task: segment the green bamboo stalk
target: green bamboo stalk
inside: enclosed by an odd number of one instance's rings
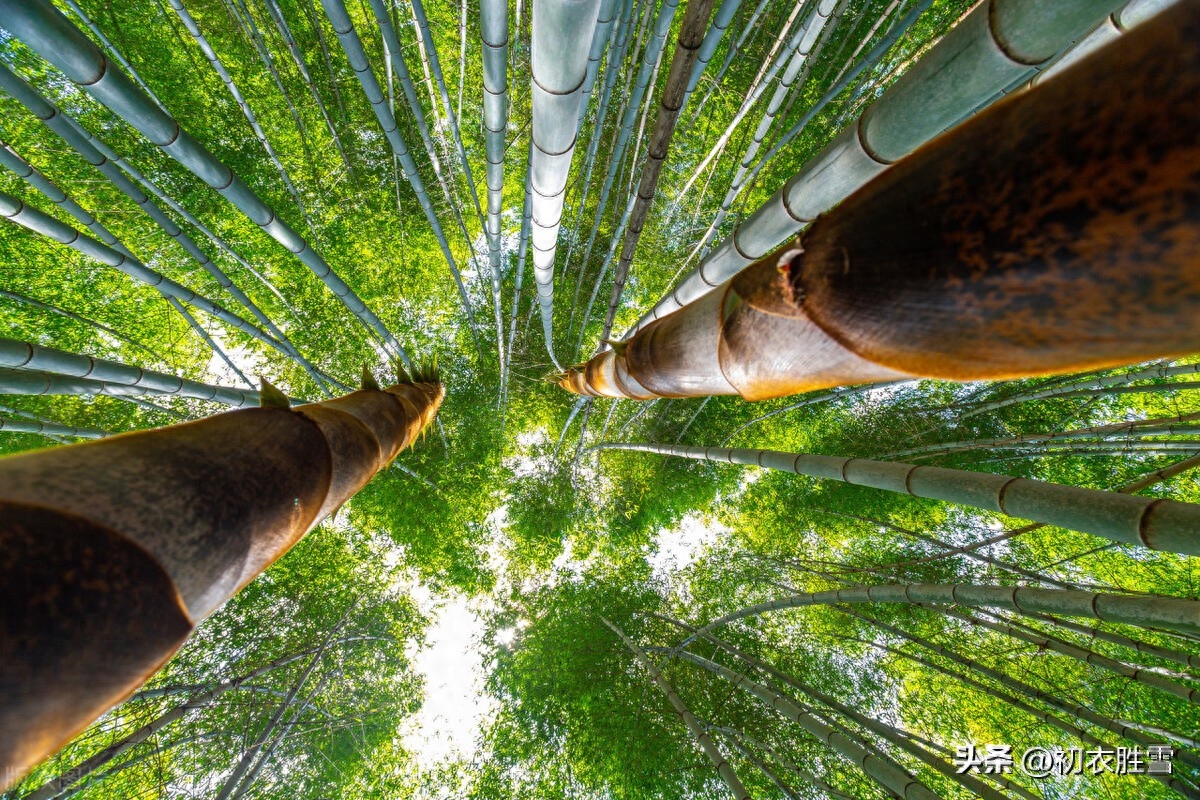
[[[308,88],[331,136],[340,153],[344,153],[344,147],[326,107],[317,89],[285,17],[276,0],[265,0],[266,7],[291,57]],[[331,70],[330,72],[331,84],[337,98],[337,83]],[[317,24],[319,42],[324,46],[324,39]],[[349,171],[349,161],[344,161]]]
[[[1186,554],[1200,554],[1200,505],[1062,485],[1025,478],[873,460],[788,453],[778,451],[648,444],[608,444],[593,445],[587,452],[610,449],[637,451],[702,460],[756,466],[964,505],[1088,533],[1119,542]]]
[[[59,797],[65,797],[72,786],[89,776],[101,767],[126,753],[172,723],[182,718],[194,709],[206,706],[227,692],[238,689],[255,678],[313,653],[317,648],[308,648],[299,652],[281,656],[244,674],[209,687],[200,687],[183,702],[158,716],[59,775],[47,781],[23,796],[20,800],[54,800]]]
[[[0,405],[0,411],[8,413],[14,413],[27,418],[23,419],[14,419],[0,418],[0,432],[29,433],[45,435],[49,437],[70,437],[84,439],[99,439],[114,435],[109,432],[99,429],[67,425],[5,407]]]
[[[271,332],[271,337],[255,336],[301,365],[320,387],[324,385],[310,363],[303,358],[283,333],[233,281],[142,191],[121,172],[122,168],[141,179],[139,173],[123,163],[103,142],[86,131],[73,120],[43,98],[27,83],[0,63],[0,86],[22,104],[150,217],[160,229],[173,239],[230,294]],[[136,260],[128,249],[90,214],[13,152],[7,160],[12,162],[10,167],[46,196],[89,228],[99,240],[122,256]],[[186,311],[180,311],[189,325],[234,371],[238,371],[224,352]],[[68,235],[61,225],[53,226],[63,235]],[[177,296],[165,291],[168,297]]]
[[[859,767],[873,780],[888,790],[907,800],[941,800],[938,796],[906,770],[873,748],[868,749],[855,742],[835,727],[822,722],[818,717],[791,698],[720,664],[689,652],[678,652],[679,657],[711,671],[726,680],[735,688],[740,688],[760,700],[764,705],[796,723],[813,736]]]
[[[436,83],[445,113],[458,154],[481,229],[486,230],[486,224],[479,200],[470,165],[464,147],[457,118],[454,114],[428,21],[421,0],[410,0],[420,39],[424,44],[424,52],[428,59],[430,68]]]
[[[973,625],[977,625],[1038,647],[1040,651],[1049,650],[1153,688],[1194,704],[1200,704],[1200,690],[1159,675],[1075,645],[1047,633],[1022,624],[1018,621],[991,615],[1003,621],[995,622],[979,616],[951,609],[946,609],[945,613]]]
[[[735,736],[728,735],[715,726],[708,725],[700,720],[701,727],[706,731],[718,730],[726,740],[730,744],[748,761],[768,778],[784,796],[788,800],[801,800],[792,787],[788,785],[784,780],[761,759],[757,756]]]
[[[730,727],[709,725],[709,729],[740,740],[767,753],[776,763],[801,777],[804,781],[837,800],[856,800],[835,789],[831,786],[780,753],[776,749],[756,738]]]
[[[1068,701],[1029,685],[929,640],[850,609],[840,609],[845,613],[921,646],[955,663],[960,664],[970,671],[986,677],[1031,699],[1045,704],[1117,735],[1126,740],[1143,746],[1161,743],[1161,739],[1157,739],[1079,704]],[[1076,736],[1083,741],[1094,744],[1105,744],[1090,733],[1048,714],[1038,718]],[[1162,782],[1187,797],[1200,798],[1200,793],[1178,779],[1160,776]],[[1200,758],[1186,750],[1176,753],[1178,759],[1194,767],[1200,766]],[[908,658],[917,658],[905,652],[887,648],[891,651]],[[1003,699],[1007,696],[993,692],[993,696]]]
[[[771,676],[831,709],[904,751],[974,794],[987,800],[1008,800],[1004,795],[968,774],[958,772],[953,765],[940,758],[935,757],[924,748],[913,743],[903,736],[904,732],[860,712],[831,696],[735,646],[708,634],[703,634],[704,639],[740,659],[751,667]],[[688,632],[696,632],[694,627],[668,617],[667,621]]]
[[[1100,438],[1107,439],[1125,434],[1142,436],[1165,435],[1196,432],[1200,426],[1185,424],[1200,419],[1200,412],[1187,414],[1090,426],[1056,433],[1035,433],[1012,436],[947,442],[889,452],[880,456],[881,460],[907,456],[930,457],[947,453],[1001,447],[1006,445],[1051,444],[1058,441],[1082,438]]]
[[[1030,618],[1038,619],[1089,637],[1130,649],[1140,654],[1171,661],[1192,669],[1200,669],[1200,655],[1195,655],[1137,640],[1095,627],[1084,626],[1073,622],[1046,615],[1036,614],[1029,614]]]
[[[181,0],[167,0],[170,5],[198,46],[240,109],[256,137],[279,174],[288,192],[311,231],[313,228],[304,203],[289,174],[262,128],[256,115],[239,89],[228,71]]]
[[[344,0],[321,0],[322,5],[373,110],[395,155],[399,158],[405,177],[413,188],[423,212],[437,239],[457,286],[468,321],[469,329],[478,349],[478,336],[471,304],[453,255],[411,155],[399,131],[397,123],[386,102],[381,88],[369,64],[360,39],[349,16]]]
[[[19,225],[78,251],[147,285],[170,297],[192,304],[249,336],[269,344],[276,343],[271,337],[250,323],[216,303],[147,267],[139,260],[80,233],[73,228],[5,193],[0,192],[0,215]]]
[[[58,68],[102,104],[110,108],[152,142],[231,203],[264,231],[300,259],[369,329],[374,331],[408,365],[407,355],[384,324],[306,241],[219,159],[156,106],[72,24],[46,0],[0,0],[5,27]]]
[[[668,74],[647,152],[640,169],[640,180],[625,232],[620,258],[614,272],[614,284],[600,340],[606,340],[610,335],[634,254],[652,204],[684,102],[687,86],[690,79],[712,15],[715,0],[691,0],[686,7]]]
[[[99,322],[22,294],[5,290],[0,290],[0,296],[18,303],[77,321],[111,336],[136,348],[158,361],[165,360],[160,354],[134,339]]]
[[[734,800],[750,800],[750,795],[707,732],[702,729],[696,719],[643,650],[618,627],[607,619],[602,617],[604,624],[612,630],[635,656],[638,661],[650,674],[658,688],[662,691],[710,760],[727,787]]]
[[[0,390],[3,394],[76,394],[109,393],[98,389],[105,387],[127,387],[134,396],[147,392],[208,400],[239,408],[259,402],[258,392],[225,388],[179,378],[172,375],[95,357],[76,354],[27,342],[0,337],[0,366],[8,379]],[[62,391],[53,391],[55,384],[47,384],[44,391],[36,391],[47,375],[65,378],[83,379],[82,383],[64,383],[56,386]],[[23,380],[13,372],[19,372],[28,376]],[[82,391],[68,391],[75,387]]]

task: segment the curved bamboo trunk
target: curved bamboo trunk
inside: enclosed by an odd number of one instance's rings
[[[751,465],[958,504],[1093,534],[1114,541],[1185,554],[1200,554],[1200,505],[1084,488],[994,474],[881,461],[758,450],[647,444],[600,444],[588,450],[619,449],[734,464]]]
[[[888,167],[980,107],[1001,96],[1002,90],[1029,75],[1102,21],[1121,3],[1117,0],[1067,0],[1050,4],[1031,4],[1015,0],[997,0],[971,12],[900,79],[756,211],[751,214],[641,320],[634,331],[669,314],[719,286],[784,242]],[[788,131],[780,140],[788,140],[796,131]],[[774,156],[774,148],[762,161]]]
[[[577,123],[590,50],[598,16],[600,0],[534,0],[531,55],[532,99],[531,209],[532,215],[531,239],[537,291],[547,352],[556,365],[552,334],[554,261],[567,181],[578,133]]]
[[[1163,676],[1116,660],[1012,620],[997,622],[948,608],[945,613],[967,622],[1033,645],[1041,651],[1052,651],[1172,695],[1192,704],[1200,704],[1200,690]]]
[[[1200,228],[1190,210],[1190,178],[1200,157],[1200,143],[1189,132],[1200,127],[1200,43],[1200,4],[1186,0],[1058,77],[995,107],[917,151],[812,225],[792,248],[766,258],[679,312],[649,324],[620,348],[567,372],[563,386],[582,393],[639,398],[737,394],[751,401],[850,383],[878,382],[912,376],[965,380],[1049,374],[1190,353],[1200,348],[1200,332],[1191,319],[1200,302]]]
[[[1130,649],[1140,654],[1171,661],[1194,670],[1200,668],[1200,655],[1184,653],[1176,650],[1133,639],[1122,635],[1045,615],[1029,614],[1031,618],[1042,620],[1062,628],[1096,639]]]
[[[1032,700],[1043,703],[1143,747],[1162,741],[1083,706],[1063,699],[1018,680],[929,640],[850,609],[842,609],[845,613],[921,646],[980,675],[988,678]],[[1037,718],[1089,743],[1103,745],[1102,741],[1087,731],[1049,714],[1042,714]],[[1160,776],[1161,781],[1187,797],[1200,798],[1200,792],[1183,783],[1179,779]],[[1194,767],[1200,766],[1200,758],[1184,749],[1175,755],[1178,759]],[[911,658],[941,671],[946,670],[902,651],[886,648],[907,658]],[[1019,708],[1008,696],[993,692],[992,696],[1000,698]]]
[[[72,24],[46,0],[0,0],[0,11],[4,26],[101,103],[112,110],[157,146],[232,204],[263,231],[280,243],[310,269],[368,328],[376,333],[407,364],[407,355],[384,324],[311,246],[226,165],[159,108],[114,65]]]
[[[639,663],[648,671],[658,687],[666,696],[687,727],[713,764],[735,800],[751,800],[749,794],[706,731],[702,729],[694,716],[688,709],[643,650],[613,623],[602,617],[604,624],[615,632],[628,649],[633,652]]]
[[[686,88],[707,30],[715,0],[691,0],[687,4],[676,45],[645,160],[640,169],[640,180],[625,232],[621,255],[614,273],[614,284],[601,337],[602,342],[609,337],[622,296],[631,262],[657,190],[658,183],[683,106]]]
[[[132,693],[184,640],[193,627],[341,505],[414,440],[434,416],[445,392],[432,371],[381,391],[372,380],[353,394],[291,410],[276,391],[277,402],[156,430],[127,434],[95,442],[0,459],[0,552],[6,553],[0,590],[0,763],[9,784],[115,703]]]

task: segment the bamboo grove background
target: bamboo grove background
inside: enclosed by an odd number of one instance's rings
[[[550,302],[539,302],[530,179],[532,3],[509,4],[506,43],[484,29],[495,4],[260,0],[68,2],[61,9],[316,250],[379,321],[367,324],[312,271],[211,190],[11,36],[0,34],[0,133],[4,216],[39,213],[104,243],[125,272],[12,223],[0,225],[0,356],[26,343],[143,369],[135,382],[117,367],[86,368],[57,353],[0,367],[0,452],[17,452],[202,416],[252,399],[260,374],[300,400],[355,383],[364,363],[386,376],[396,349],[438,354],[448,393],[436,430],[210,620],[153,681],[12,790],[10,797],[728,797],[731,789],[692,734],[708,736],[751,796],[891,797],[815,732],[829,727],[948,798],[977,795],[913,753],[941,757],[963,742],[1058,746],[1154,740],[1196,753],[1195,677],[1200,655],[1195,635],[1057,615],[892,602],[820,605],[742,618],[676,652],[687,631],[743,607],[787,596],[886,584],[987,585],[1198,599],[1196,561],[975,509],[750,467],[591,447],[605,443],[754,448],[943,466],[1196,502],[1200,430],[1195,358],[1051,379],[960,385],[928,381],[830,391],[754,404],[731,398],[637,402],[571,397],[543,379],[553,367],[544,332],[561,364],[589,358],[606,336],[630,329],[697,260],[702,241],[719,242],[969,11],[969,2],[723,2],[712,13],[727,28],[689,93],[610,319],[609,300],[687,3],[606,1],[610,39],[587,63],[594,73],[567,179]],[[497,702],[474,755],[424,768],[395,733],[422,701],[411,661],[430,623],[415,597],[467,595],[486,618],[487,693]],[[1180,786],[1109,774],[990,786],[1002,796],[1168,797],[1196,792],[1196,757],[1176,761]],[[806,725],[768,710],[711,664],[803,698]],[[41,117],[71,117],[85,132],[63,139],[19,101],[22,80],[42,97]],[[691,561],[667,563],[665,542],[702,526],[711,531]],[[691,731],[634,653],[639,649],[692,715]],[[508,95],[506,120],[489,113],[484,90]],[[756,167],[799,122],[795,138]],[[388,119],[409,153],[397,155]],[[346,44],[347,18],[362,47]]]

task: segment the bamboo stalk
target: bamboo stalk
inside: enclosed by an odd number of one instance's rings
[[[292,410],[276,389],[267,407],[236,411],[152,431],[136,432],[90,443],[11,456],[0,461],[0,537],[6,557],[0,589],[0,759],[7,785],[107,709],[134,691],[182,643],[192,628],[354,494],[414,440],[432,419],[445,393],[433,369],[383,391],[364,379],[364,390]]]
[[[684,102],[686,89],[709,23],[715,0],[689,0],[684,14],[678,38],[645,159],[640,169],[640,180],[627,225],[620,258],[614,273],[614,284],[601,337],[602,342],[609,337],[622,296],[625,283],[638,242],[652,203]]]
[[[1019,0],[997,0],[972,11],[923,58],[756,211],[752,213],[642,319],[633,331],[669,314],[719,286],[796,234],[811,222],[898,160],[986,103],[1014,81],[1029,77],[1035,69],[1093,28],[1121,3],[1117,0],[1066,0],[1049,5],[1024,3]],[[908,19],[896,25],[897,33],[906,29]],[[760,163],[774,157],[774,149]],[[789,130],[780,141],[795,135]]]
[[[413,189],[426,218],[437,239],[457,286],[468,321],[469,329],[478,349],[478,341],[475,321],[470,301],[455,260],[413,159],[400,133],[395,119],[385,100],[382,90],[370,66],[361,42],[349,16],[344,0],[321,0],[322,5],[373,110],[395,155],[399,158],[403,172]]]
[[[546,347],[552,361],[557,365],[552,337],[554,261],[568,175],[578,135],[577,122],[590,49],[598,17],[600,0],[534,0],[531,54],[532,107],[531,200],[532,225],[530,239],[532,246],[536,285]]]
[[[1008,800],[1005,796],[968,774],[958,772],[950,763],[935,757],[923,748],[916,745],[901,735],[902,731],[862,713],[831,696],[735,646],[707,633],[703,638],[741,660],[751,667],[771,676],[796,689],[806,696],[830,708],[893,745],[903,750],[975,795],[990,800]],[[674,619],[666,620],[687,632],[696,632],[693,627]]]
[[[686,308],[645,327],[619,349],[568,371],[563,386],[590,395],[635,397],[739,394],[750,401],[845,384],[922,376],[961,380],[1049,374],[1190,353],[1200,348],[1200,333],[1190,320],[1200,301],[1200,228],[1189,215],[1188,181],[1200,156],[1200,144],[1186,132],[1200,126],[1200,108],[1189,98],[1200,90],[1200,21],[1192,0],[1185,0],[1062,75],[991,109],[922,148],[809,227],[793,248],[768,257]]]
[[[151,287],[170,297],[192,304],[251,337],[270,344],[276,343],[273,339],[255,326],[216,303],[147,267],[141,261],[78,232],[73,228],[5,193],[0,192],[0,216],[56,242],[66,245]]]
[[[483,62],[483,109],[484,115],[487,200],[486,234],[488,242],[493,302],[497,330],[500,370],[504,374],[506,365],[501,297],[502,266],[501,229],[501,215],[503,207],[503,185],[505,145],[509,110],[507,64],[508,33],[507,0],[480,0],[480,16]],[[465,19],[464,15],[463,44],[465,49]]]
[[[836,727],[823,722],[793,699],[720,664],[688,652],[680,652],[679,657],[711,671],[728,681],[734,688],[740,688],[757,698],[766,706],[795,722],[816,738],[859,767],[873,780],[888,790],[907,800],[939,800],[938,796],[907,771],[873,748],[868,749],[856,743]]]
[[[619,449],[725,463],[755,466],[964,505],[1093,534],[1113,541],[1184,554],[1200,554],[1200,505],[1159,498],[1144,497],[994,474],[863,459],[789,453],[766,450],[650,444],[607,444],[593,445],[588,451]]]
[[[79,394],[102,393],[101,387],[127,387],[136,391],[132,394],[150,393],[209,400],[238,408],[258,402],[259,392],[221,387],[180,378],[169,374],[127,365],[119,362],[76,354],[13,339],[0,337],[0,361],[6,380],[0,382],[0,394]],[[57,388],[43,376],[82,379],[82,383],[66,382]],[[45,391],[36,391],[43,382]],[[84,391],[67,391],[77,387]]]
[[[153,143],[226,199],[261,229],[289,250],[317,276],[367,328],[373,331],[408,365],[407,355],[384,324],[311,246],[226,165],[159,108],[113,64],[71,23],[46,0],[0,0],[0,12],[4,27],[61,70],[74,82],[140,132]]]
[[[627,634],[607,619],[602,617],[604,624],[612,630],[635,656],[640,664],[649,672],[655,683],[668,699],[689,730],[711,761],[735,800],[751,800],[749,794],[707,732],[701,728],[696,719],[645,653]]]

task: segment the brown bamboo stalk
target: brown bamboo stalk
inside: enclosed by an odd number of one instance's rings
[[[997,379],[1075,371],[1195,352],[1200,346],[1193,310],[1200,304],[1200,230],[1192,193],[1200,174],[1200,104],[1200,0],[1185,0],[1031,91],[998,104],[908,156],[811,225],[790,248],[774,253],[692,304],[643,328],[623,345],[565,373],[560,385],[576,393],[641,399],[726,394],[757,400],[836,386],[919,376],[958,380]]]
[[[342,397],[290,410],[282,393],[264,386],[265,407],[244,409],[164,428],[115,436],[101,441],[17,455],[0,460],[0,762],[1,784],[10,784],[114,704],[131,694],[181,645],[195,625],[289,549],[304,534],[337,509],[414,440],[435,415],[445,392],[432,370],[383,390],[366,374],[363,389]]]

